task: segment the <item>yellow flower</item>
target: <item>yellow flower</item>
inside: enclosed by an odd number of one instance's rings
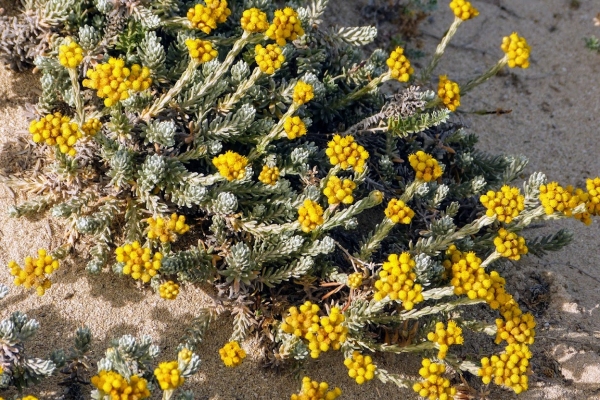
[[[294,87],[293,94],[293,102],[298,105],[302,105],[308,102],[314,98],[314,91],[313,86],[309,84],[302,81],[298,81]]]
[[[301,391],[297,394],[292,394],[290,398],[292,400],[333,400],[340,396],[342,392],[340,388],[336,386],[333,390],[329,390],[329,385],[325,382],[319,382],[311,380],[310,378],[305,376],[302,381],[302,387]]]
[[[139,241],[119,247],[115,248],[116,260],[120,263],[124,263],[123,270],[123,275],[131,275],[132,278],[136,280],[141,280],[145,283],[148,283],[157,273],[161,266],[163,255],[159,252],[152,254],[150,248],[141,248]]]
[[[520,212],[524,210],[524,196],[520,194],[520,190],[517,188],[504,185],[499,192],[489,191],[480,197],[480,200],[483,206],[487,208],[486,215],[489,217],[497,216],[498,221],[508,223],[512,222],[512,219],[518,216]]]
[[[271,75],[275,73],[281,66],[286,59],[282,53],[282,48],[275,44],[269,44],[265,47],[259,44],[255,45],[255,59],[261,71],[267,74]]]
[[[411,74],[413,74],[414,70],[411,66],[410,62],[404,54],[404,49],[401,47],[397,47],[390,55],[386,62],[390,70],[390,76],[395,79],[401,82],[407,82],[409,79]]]
[[[341,203],[346,204],[352,204],[354,200],[352,195],[353,191],[356,187],[356,183],[349,179],[342,180],[336,176],[332,176],[327,182],[325,189],[324,187],[323,193],[327,198],[329,204],[337,204]]]
[[[418,153],[409,155],[409,160],[411,167],[415,170],[417,179],[420,179],[426,182],[429,182],[438,178],[442,175],[442,170],[437,161],[434,157],[422,151],[417,151]]]
[[[189,364],[191,361],[193,354],[194,353],[190,350],[186,348],[184,348],[180,350],[178,354],[178,359],[183,361],[185,364]]]
[[[90,137],[95,135],[100,131],[102,127],[102,123],[97,119],[96,118],[92,118],[87,121],[82,125],[81,129],[85,134],[85,135]]]
[[[451,111],[455,111],[460,105],[460,89],[458,83],[455,82],[448,79],[446,75],[442,75],[439,80],[438,89],[438,95],[446,107]]]
[[[241,21],[241,25],[244,30],[251,33],[264,32],[268,29],[269,25],[266,14],[260,10],[256,8],[251,8],[243,11]]]
[[[318,328],[319,318],[318,314],[320,310],[319,306],[308,301],[307,301],[299,307],[294,306],[289,309],[288,314],[281,325],[281,330],[286,333],[292,334],[298,337],[304,337],[309,331],[313,324]]]
[[[504,37],[502,42],[501,49],[505,52],[508,57],[508,66],[511,68],[519,67],[524,68],[529,68],[530,47],[524,37],[520,37],[515,31],[510,36]]]
[[[407,206],[402,200],[392,199],[389,203],[385,210],[385,216],[395,223],[409,224],[414,216],[414,211]]]
[[[321,206],[317,203],[309,199],[306,199],[303,204],[298,210],[298,221],[300,222],[302,231],[306,233],[310,232],[315,229],[319,225],[323,224],[323,210]]]
[[[513,389],[518,394],[528,389],[528,381],[529,361],[533,355],[526,344],[509,344],[505,349],[505,351],[498,356],[494,355],[491,358],[485,357],[481,359],[482,368],[478,371],[478,375],[481,376],[484,384],[489,384],[494,377],[494,382],[498,385],[503,385]]]
[[[193,28],[198,29],[209,35],[212,30],[217,28],[217,23],[224,23],[231,13],[226,0],[205,0],[206,6],[198,4],[188,10],[187,15],[188,20],[190,21]]]
[[[147,387],[147,381],[137,375],[133,375],[128,381],[122,376],[116,372],[103,370],[91,378],[91,382],[99,391],[101,395],[108,396],[112,399],[127,400],[140,400],[150,397],[150,392]]]
[[[479,11],[475,8],[472,5],[469,1],[463,0],[452,0],[449,5],[455,16],[465,21],[469,19],[473,18],[479,15]]]
[[[175,300],[179,293],[179,285],[176,283],[172,281],[168,281],[163,283],[159,286],[159,294],[161,298],[168,300]]]
[[[245,175],[245,169],[248,163],[248,159],[246,157],[232,151],[227,151],[227,152],[216,157],[212,161],[214,166],[218,169],[220,174],[229,181],[232,181],[238,179],[242,179]]]
[[[59,46],[59,60],[60,64],[67,68],[76,68],[80,65],[83,60],[83,50],[75,41],[70,41],[69,43]]]
[[[245,351],[240,347],[239,343],[235,341],[231,341],[224,345],[219,351],[220,356],[225,366],[230,367],[235,367],[241,364],[246,355]]]
[[[495,343],[498,344],[505,340],[508,344],[519,343],[524,343],[530,345],[534,343],[535,337],[535,331],[536,323],[532,314],[528,313],[524,314],[517,308],[515,308],[511,311],[506,312],[502,315],[507,319],[496,319],[497,332],[496,336]]]
[[[124,59],[118,59],[111,57],[107,63],[102,64],[98,64],[92,69],[87,70],[86,75],[88,79],[84,79],[82,83],[83,86],[97,91],[97,96],[104,99],[104,105],[109,108],[122,100],[129,98],[129,91],[142,91],[148,89],[152,82],[150,75],[150,70],[137,64],[132,65],[131,68],[126,67]]]
[[[494,245],[496,246],[496,250],[504,257],[514,260],[519,260],[521,255],[528,253],[528,249],[525,244],[525,240],[523,237],[519,236],[513,232],[508,232],[505,228],[500,228],[498,232],[498,236],[494,240]]]
[[[588,196],[586,204],[586,208],[591,215],[600,215],[600,176],[595,178],[586,180],[586,187]]]
[[[265,34],[270,40],[275,40],[278,45],[285,46],[287,40],[293,41],[299,36],[305,35],[296,11],[289,7],[284,8],[286,9],[275,11],[273,23],[268,28]]]
[[[438,356],[439,359],[444,359],[446,356],[450,345],[458,344],[460,345],[464,343],[464,339],[462,335],[462,329],[457,326],[456,322],[452,320],[448,322],[447,328],[445,327],[443,322],[438,322],[435,328],[435,332],[428,333],[428,340],[437,344],[439,349]]]
[[[369,356],[364,356],[357,351],[354,351],[351,358],[344,359],[344,364],[349,370],[347,375],[355,380],[357,384],[361,385],[366,382],[373,379],[376,368],[372,361],[372,358]]]
[[[312,358],[318,358],[321,352],[326,352],[332,349],[339,350],[342,344],[347,338],[348,329],[344,324],[345,318],[338,307],[332,307],[329,316],[324,316],[319,319],[319,324],[314,323],[308,328],[308,332],[304,333],[304,339],[308,340],[308,347]]]
[[[217,50],[213,49],[212,43],[211,42],[199,39],[186,39],[185,44],[188,49],[190,57],[196,60],[201,63],[204,63],[213,60],[218,54]]]
[[[374,285],[376,291],[373,298],[379,302],[387,296],[393,301],[401,300],[405,309],[410,311],[417,304],[424,300],[422,293],[422,286],[415,283],[416,275],[413,271],[416,263],[409,253],[405,252],[401,254],[390,254],[387,261],[383,263],[383,267],[379,274],[379,278]]]
[[[306,126],[302,120],[298,115],[293,117],[287,117],[284,123],[284,131],[286,132],[288,139],[292,140],[305,135],[307,132]]]
[[[432,363],[430,359],[426,358],[422,360],[422,367],[419,371],[419,374],[426,380],[414,384],[412,389],[422,397],[428,398],[430,400],[451,400],[456,393],[456,388],[450,386],[450,382],[448,379],[441,376],[445,371],[445,365],[441,364]]]
[[[30,123],[29,131],[32,135],[33,141],[37,143],[43,142],[50,146],[57,145],[61,153],[69,155],[73,157],[76,153],[74,146],[78,139],[84,137],[77,124],[71,121],[69,117],[65,116],[58,112],[46,115],[39,120],[35,120]]]
[[[364,171],[365,163],[369,156],[369,153],[365,150],[363,146],[354,141],[354,137],[350,135],[343,137],[338,134],[336,134],[328,144],[328,148],[326,149],[326,153],[332,165],[339,165],[344,170],[352,167],[355,171],[360,173]]]
[[[30,395],[28,395],[23,397],[22,396],[21,400],[38,400],[38,398],[34,396]]]
[[[556,182],[551,182],[546,185],[540,185],[540,201],[547,215],[551,215],[555,212],[560,212],[569,217],[573,216],[573,209],[577,207],[582,202],[577,194],[573,194],[573,187],[569,185],[565,189]]]
[[[185,379],[181,376],[181,372],[178,368],[178,361],[172,361],[170,362],[164,362],[160,363],[158,367],[154,371],[154,375],[155,375],[160,387],[164,391],[173,390],[180,386],[184,383]]]
[[[15,277],[13,282],[17,286],[22,286],[27,289],[34,287],[38,295],[42,296],[46,290],[50,288],[52,284],[48,276],[59,268],[59,261],[55,259],[43,249],[38,249],[38,258],[26,257],[24,268],[21,268],[15,261],[11,260],[8,265],[11,275]]]
[[[277,166],[269,167],[268,165],[264,165],[262,170],[258,177],[259,181],[260,181],[266,185],[274,185],[277,183],[279,176],[280,172]]]
[[[363,277],[361,273],[357,272],[352,274],[348,275],[348,286],[351,288],[356,289],[360,287],[362,285],[363,281]]]
[[[185,216],[173,213],[169,219],[161,217],[156,218],[152,217],[147,219],[147,223],[149,224],[147,235],[148,239],[153,240],[160,240],[162,243],[173,242],[177,240],[177,235],[182,235],[188,232],[191,227],[185,223]]]

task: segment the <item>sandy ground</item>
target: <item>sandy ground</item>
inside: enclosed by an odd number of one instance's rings
[[[528,155],[530,162],[527,173],[540,170],[561,183],[584,186],[585,178],[600,175],[600,166],[597,123],[600,112],[600,55],[587,51],[582,38],[600,32],[591,20],[600,10],[600,2],[557,0],[483,0],[474,2],[481,12],[479,17],[462,25],[436,72],[448,74],[451,79],[466,82],[502,56],[499,46],[502,37],[516,30],[532,45],[532,61],[529,70],[506,71],[463,98],[460,115],[481,138],[480,148],[487,151]],[[562,221],[551,228],[566,227],[575,232],[575,240],[567,249],[541,259],[527,257],[511,271],[506,271],[509,289],[530,305],[537,318],[538,330],[529,392],[520,395],[519,399],[600,399],[600,254],[597,250],[600,225],[596,219],[589,228],[576,221]],[[85,272],[83,259],[71,259],[53,275],[54,286],[41,299],[34,293],[12,287],[10,294],[0,305],[0,320],[19,309],[41,322],[40,332],[27,348],[32,355],[46,355],[52,348],[69,347],[74,330],[80,325],[88,325],[94,333],[93,357],[99,359],[111,338],[126,334],[150,334],[161,349],[160,361],[175,357],[175,347],[187,323],[209,299],[199,288],[186,286],[177,301],[167,303],[147,290],[137,289],[130,279],[120,278],[109,272],[91,277]],[[231,335],[231,320],[225,316],[214,323],[200,352],[203,363],[200,374],[184,386],[194,390],[197,399],[285,399],[300,387],[300,379],[307,370],[311,377],[342,387],[346,399],[417,399],[412,391],[374,382],[359,387],[347,377],[341,354],[329,354],[300,368],[277,371],[262,368],[253,360],[252,341],[244,345],[251,355],[238,369],[225,369],[216,353]],[[28,120],[24,112],[25,105],[36,101],[37,77],[27,73],[17,75],[0,67],[0,168],[7,175],[17,168],[31,166],[32,161],[8,155],[24,145]],[[0,266],[12,259],[21,260],[39,248],[55,248],[62,242],[62,227],[50,219],[10,219],[4,211],[0,215]],[[346,25],[379,23],[383,42],[392,35],[395,27],[388,22],[373,20],[363,7],[368,0],[350,2],[331,0],[330,12],[336,23]],[[422,23],[417,41],[425,53],[431,53],[452,19],[444,0],[439,9]],[[378,357],[376,361],[380,368],[415,376],[419,362],[416,357]],[[56,399],[57,377],[29,391],[43,399]],[[17,201],[11,191],[3,187],[0,191],[0,209],[4,210]],[[489,399],[517,399],[513,393],[493,388]],[[473,115],[471,111],[495,111],[499,109],[513,111],[509,114]],[[542,298],[533,295],[540,286],[548,285],[549,293]],[[11,282],[7,268],[0,268],[0,282]],[[0,0],[0,5],[8,6],[10,0]],[[417,69],[427,59],[415,62]],[[470,345],[477,355],[477,343]]]

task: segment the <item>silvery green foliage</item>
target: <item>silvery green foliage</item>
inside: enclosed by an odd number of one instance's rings
[[[164,157],[155,154],[146,158],[146,159],[142,165],[139,174],[138,183],[142,192],[149,192],[164,179],[167,169],[167,163]]]
[[[164,76],[165,70],[166,53],[164,48],[161,44],[159,39],[154,31],[148,31],[140,44],[139,51],[139,55],[142,65],[146,66],[151,69],[152,73],[158,77]]]
[[[9,291],[8,287],[6,285],[2,284],[0,284],[0,300],[1,300],[8,295]]]
[[[110,184],[117,187],[122,187],[130,184],[134,177],[133,160],[134,154],[128,148],[119,148],[109,160],[110,168],[106,174],[111,178]]]
[[[122,376],[129,380],[134,375],[143,376],[146,372],[153,371],[151,367],[151,363],[158,354],[159,350],[158,346],[154,345],[150,336],[143,336],[140,340],[130,335],[125,335],[120,338],[112,341],[112,346],[106,350],[105,357],[98,362],[98,370],[116,371]]]
[[[241,284],[249,285],[251,281],[259,274],[255,263],[251,256],[251,250],[244,242],[238,242],[229,249],[229,253],[226,257],[227,268],[220,273],[226,277],[227,282],[232,283],[232,288],[234,292],[239,291]]]
[[[145,143],[156,143],[166,147],[172,147],[175,143],[176,125],[174,121],[151,121],[147,126],[143,128],[143,134],[145,139]]]
[[[95,0],[95,4],[98,11],[104,14],[106,14],[110,13],[113,9],[115,4],[113,0]]]
[[[233,193],[227,192],[222,192],[218,194],[217,198],[214,203],[215,212],[219,214],[227,215],[228,214],[233,214],[237,210],[238,206],[237,198]]]
[[[101,38],[99,32],[92,26],[88,25],[84,25],[79,28],[79,38],[78,43],[84,51],[92,51],[98,44]]]

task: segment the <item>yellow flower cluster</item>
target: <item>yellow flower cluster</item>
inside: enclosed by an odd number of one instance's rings
[[[219,351],[220,356],[225,366],[230,367],[235,367],[241,364],[246,357],[246,352],[242,349],[237,341],[232,341],[225,344]]]
[[[578,195],[573,193],[573,187],[569,185],[565,189],[556,182],[551,182],[546,185],[540,185],[540,201],[547,215],[551,215],[555,212],[562,212],[565,216],[569,217],[573,216],[573,209],[577,207],[582,202]]]
[[[480,197],[480,200],[483,206],[487,208],[486,215],[489,217],[497,216],[497,220],[501,222],[510,223],[513,218],[517,217],[524,208],[524,196],[520,194],[520,190],[515,187],[509,187],[508,185],[504,185],[499,192],[490,191]]]
[[[264,165],[262,170],[258,177],[259,181],[260,181],[266,185],[275,185],[279,179],[280,171],[277,166],[269,167],[268,165]]]
[[[355,289],[359,288],[362,285],[363,281],[363,277],[362,273],[358,272],[348,275],[348,283],[347,283],[350,288]]]
[[[138,91],[142,91],[148,89],[152,82],[150,75],[150,70],[137,64],[132,65],[131,68],[126,67],[124,59],[118,59],[111,57],[106,64],[98,64],[92,69],[87,70],[86,75],[88,79],[84,79],[82,83],[83,86],[97,91],[97,96],[104,99],[104,105],[109,108],[122,100],[129,98],[129,90]]]
[[[123,275],[131,275],[132,278],[136,280],[141,280],[145,283],[148,283],[161,267],[161,263],[163,256],[160,252],[156,252],[153,256],[150,248],[142,248],[139,242],[137,241],[115,249],[116,259],[118,263],[125,263],[123,270]]]
[[[178,359],[182,360],[183,362],[187,364],[191,361],[193,354],[193,352],[187,348],[184,348],[180,350],[178,354]]]
[[[414,216],[414,211],[404,203],[404,201],[397,199],[391,199],[386,208],[385,213],[386,217],[390,219],[393,223],[409,224]]]
[[[508,67],[513,68],[518,67],[525,68],[529,68],[530,47],[524,37],[520,37],[515,31],[510,36],[504,37],[501,46],[501,48],[508,57]]]
[[[498,232],[498,236],[494,238],[494,244],[498,253],[499,253],[504,257],[514,260],[519,260],[521,256],[528,253],[528,249],[525,243],[524,237],[519,236],[513,232],[508,232],[505,228],[500,228]]]
[[[38,398],[34,396],[30,395],[27,395],[20,399],[21,400],[38,400]]]
[[[373,379],[376,368],[370,356],[364,356],[357,351],[354,351],[351,358],[344,359],[344,365],[349,369],[348,374],[351,378],[355,379],[356,383],[360,385],[364,383]]]
[[[443,378],[441,375],[445,372],[446,368],[443,364],[432,363],[430,359],[426,358],[422,360],[422,368],[420,368],[419,373],[426,380],[414,384],[412,389],[422,397],[428,398],[430,400],[451,400],[456,393],[456,388],[450,386],[450,382],[447,378]]]
[[[308,102],[314,98],[314,89],[312,85],[308,83],[302,81],[298,81],[294,87],[293,94],[293,102],[298,105],[302,105]]]
[[[346,204],[352,204],[354,200],[352,195],[353,191],[356,187],[356,183],[349,179],[342,180],[336,176],[332,176],[327,182],[326,186],[323,191],[323,193],[327,198],[329,204],[337,204],[341,203]]]
[[[479,15],[479,11],[475,8],[472,5],[469,1],[463,0],[452,0],[449,5],[449,6],[455,15],[457,17],[464,21],[468,20]]]
[[[534,343],[535,337],[535,331],[536,323],[532,314],[528,313],[522,314],[521,310],[517,307],[512,307],[512,311],[507,311],[503,313],[504,319],[496,319],[497,331],[495,342],[498,344],[505,340],[508,344],[518,343],[522,343],[530,345]]]
[[[266,14],[257,8],[249,8],[251,9],[244,10],[242,15],[241,22],[242,29],[248,32],[255,33],[264,32],[268,29],[269,25]]]
[[[338,134],[336,134],[328,144],[328,148],[326,149],[326,153],[329,157],[331,165],[338,165],[345,170],[351,167],[357,172],[362,173],[365,167],[365,161],[369,158],[369,153],[365,150],[363,146],[354,141],[354,137],[350,135],[343,137]]]
[[[158,367],[154,371],[154,375],[155,375],[160,387],[164,391],[173,390],[180,386],[184,383],[185,379],[181,375],[181,373],[178,368],[178,361],[171,361],[169,362],[164,362],[160,363]]]
[[[437,161],[434,157],[422,151],[417,151],[417,153],[409,155],[409,162],[411,166],[416,172],[416,178],[424,181],[429,182],[438,178],[442,175],[442,170]]]
[[[390,70],[390,76],[395,79],[401,82],[406,82],[410,79],[410,75],[413,74],[414,70],[411,66],[410,62],[404,54],[404,50],[402,47],[398,47],[393,51],[391,52],[389,57],[386,61],[387,65]]]
[[[102,127],[102,123],[97,119],[96,118],[92,118],[87,121],[82,125],[81,130],[84,132],[86,136],[90,137],[94,136],[100,131]]]
[[[59,56],[58,56],[60,64],[67,68],[76,68],[80,65],[83,60],[83,49],[76,42],[70,41],[70,43],[59,46]]]
[[[193,28],[198,29],[209,35],[212,30],[217,28],[217,23],[224,23],[227,19],[227,18],[231,13],[226,0],[205,0],[206,6],[198,4],[188,10],[187,15],[188,20],[190,21]]]
[[[323,224],[323,210],[321,206],[317,203],[309,199],[306,199],[303,204],[298,210],[298,221],[300,222],[302,231],[308,233],[315,229],[319,225]]]
[[[0,374],[1,376],[4,372],[4,370],[2,366],[0,366]]]
[[[159,286],[159,294],[161,298],[168,300],[175,300],[179,293],[179,285],[176,283],[172,281],[168,281],[163,283]]]
[[[69,117],[63,115],[59,112],[45,116],[39,120],[35,120],[30,123],[29,131],[32,135],[33,141],[37,143],[43,142],[48,146],[58,145],[61,153],[75,156],[76,151],[73,147],[77,141],[83,136],[76,123],[72,122]]]
[[[42,296],[46,290],[50,288],[52,284],[48,276],[59,268],[59,261],[53,258],[43,249],[38,249],[38,258],[26,257],[24,269],[22,268],[13,260],[9,261],[8,267],[11,275],[15,277],[13,282],[17,286],[22,286],[28,289],[34,287],[38,295]]]
[[[307,132],[306,126],[302,120],[299,116],[295,116],[291,117],[287,117],[284,123],[284,131],[286,132],[288,139],[292,140],[305,135]]]
[[[308,346],[312,358],[318,358],[321,352],[326,352],[331,349],[335,350],[339,350],[342,344],[347,338],[348,329],[343,325],[345,318],[338,307],[332,307],[329,316],[320,317],[319,324],[312,324],[308,332],[303,336],[308,342]]]
[[[151,217],[146,220],[149,226],[148,227],[147,237],[151,240],[159,240],[163,243],[172,242],[176,241],[178,235],[182,235],[186,233],[190,230],[190,226],[185,223],[185,216],[172,213],[169,219],[161,217],[156,217],[158,218]]]
[[[122,376],[116,372],[103,370],[91,378],[91,383],[99,390],[102,395],[107,396],[112,400],[139,400],[150,397],[150,392],[147,387],[147,380],[136,375],[131,376],[129,382]]]
[[[238,179],[242,179],[245,175],[245,169],[248,163],[248,159],[246,157],[232,151],[228,151],[225,153],[220,155],[212,160],[213,164],[218,170],[221,175],[229,181],[232,181]]]
[[[209,41],[198,39],[192,39],[190,38],[185,40],[185,44],[188,49],[190,57],[194,59],[200,63],[205,63],[210,61],[214,59],[218,54],[217,50],[213,48],[212,43]]]
[[[313,381],[308,377],[304,377],[302,381],[302,387],[301,391],[297,394],[292,394],[290,398],[292,400],[333,400],[339,397],[342,392],[340,388],[336,386],[333,390],[329,390],[329,385],[325,382],[321,382]]]
[[[458,327],[455,321],[449,320],[446,328],[443,322],[438,322],[435,328],[435,332],[430,332],[427,337],[429,341],[437,343],[439,351],[438,356],[439,359],[444,359],[446,356],[450,345],[456,344],[460,345],[464,343],[464,339],[462,335],[462,329]]]
[[[518,394],[528,389],[528,378],[529,360],[533,356],[527,345],[521,344],[512,344],[507,346],[504,352],[498,356],[494,355],[491,358],[485,357],[481,359],[482,368],[477,372],[482,378],[483,384],[489,384],[493,377],[495,383],[499,385],[504,385],[512,389]]]
[[[300,337],[304,337],[309,331],[313,324],[318,324],[319,320],[318,314],[320,310],[319,306],[308,301],[307,301],[298,308],[294,306],[289,309],[289,314],[281,325],[282,331]]]
[[[379,302],[387,296],[392,300],[401,300],[405,309],[409,310],[413,309],[414,305],[423,301],[422,288],[420,284],[415,283],[416,275],[413,271],[416,263],[409,253],[405,252],[399,255],[395,254],[390,254],[387,261],[383,263],[383,269],[379,273],[380,278],[374,284],[376,291],[373,298]]]
[[[255,45],[255,59],[261,71],[266,74],[271,75],[275,73],[281,66],[286,59],[282,53],[282,48],[276,44],[269,44],[265,47],[259,44]]]
[[[600,215],[600,176],[593,179],[586,179],[587,201],[586,205],[588,212],[592,215]]]
[[[265,34],[270,40],[275,40],[278,45],[285,46],[287,40],[293,41],[299,36],[305,35],[296,11],[290,7],[286,7],[285,9],[275,11],[273,23],[268,28]]]
[[[455,111],[460,105],[460,88],[457,82],[452,81],[448,79],[446,75],[442,75],[439,79],[438,90],[438,95],[441,100],[446,107],[451,111]]]

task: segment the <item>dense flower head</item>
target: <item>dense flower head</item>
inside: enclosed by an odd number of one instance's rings
[[[500,48],[505,52],[508,57],[508,66],[511,68],[519,67],[524,68],[529,68],[530,47],[524,37],[520,37],[515,31],[510,36],[504,37]]]
[[[85,133],[86,136],[90,137],[94,136],[100,131],[102,127],[102,123],[97,119],[96,118],[92,118],[88,120],[81,126],[81,130]]]
[[[479,15],[479,11],[474,7],[472,5],[469,1],[463,0],[452,0],[449,5],[449,6],[455,15],[457,17],[464,21],[468,20],[475,17]]]
[[[438,88],[438,95],[441,100],[446,107],[451,111],[455,111],[460,105],[460,88],[457,82],[452,81],[448,79],[446,75],[442,75],[439,79]]]
[[[264,183],[266,185],[275,185],[279,179],[280,171],[277,166],[272,166],[264,165],[262,170],[260,173],[258,178],[260,182]]]
[[[190,363],[193,356],[193,352],[187,348],[182,348],[178,353],[178,359],[182,361],[186,364],[188,364]]]
[[[213,48],[212,43],[209,41],[198,39],[193,39],[189,38],[185,40],[185,44],[188,49],[190,57],[191,58],[196,60],[200,63],[208,62],[216,58],[218,54],[217,50]]]
[[[205,0],[206,5],[198,4],[188,10],[187,17],[193,28],[198,29],[209,35],[212,30],[217,28],[217,23],[224,23],[229,15],[231,14],[231,10],[228,8],[228,4],[226,0]]]
[[[358,144],[352,135],[342,137],[337,133],[329,143],[328,141],[328,148],[326,149],[326,153],[329,158],[332,165],[339,165],[344,170],[352,167],[355,171],[360,173],[364,171],[365,163],[369,156],[369,153],[365,150],[363,146]]]
[[[264,73],[271,75],[275,73],[282,65],[285,60],[285,56],[282,53],[282,48],[276,44],[269,44],[264,47],[260,44],[255,45],[255,59],[260,70]]]
[[[409,162],[411,166],[416,172],[416,178],[424,181],[429,182],[438,178],[443,174],[442,170],[437,160],[432,156],[422,151],[418,151],[414,154],[409,154]]]
[[[26,257],[23,269],[13,260],[9,261],[8,267],[11,275],[15,277],[13,282],[17,286],[22,286],[27,289],[34,287],[38,295],[42,296],[47,289],[51,287],[51,282],[48,276],[59,268],[59,261],[55,259],[43,249],[38,249],[38,258]]]
[[[128,381],[122,376],[116,372],[103,370],[91,378],[91,382],[99,391],[102,395],[107,396],[111,399],[126,400],[140,400],[150,397],[150,392],[147,386],[147,382],[144,378],[134,375]]]
[[[312,85],[303,81],[298,81],[295,85],[293,91],[293,102],[298,105],[302,105],[308,102],[314,98],[314,89]]]
[[[518,236],[515,232],[510,232],[503,228],[499,228],[498,235],[494,239],[494,244],[496,247],[496,251],[504,257],[514,260],[519,260],[521,256],[528,253],[528,249],[526,245],[524,237]]]
[[[181,376],[181,372],[178,368],[178,361],[171,361],[169,362],[163,362],[158,365],[158,367],[154,370],[154,374],[159,384],[160,388],[164,391],[173,390],[180,386],[184,383],[185,379]]]
[[[375,375],[376,366],[373,362],[371,357],[362,355],[359,351],[354,351],[351,357],[344,360],[344,364],[348,369],[348,375],[356,381],[360,386],[364,383],[373,379]]]
[[[232,151],[228,151],[212,159],[213,164],[218,170],[221,175],[229,181],[241,179],[245,176],[245,169],[248,164],[248,160],[246,157]]]
[[[497,220],[501,222],[510,223],[512,219],[518,216],[520,212],[524,210],[524,196],[520,194],[520,190],[515,187],[509,187],[508,185],[504,185],[499,192],[489,191],[480,197],[480,200],[483,206],[487,208],[486,215],[489,217],[497,216]]]
[[[220,356],[225,366],[230,367],[235,367],[241,364],[246,357],[246,352],[242,349],[237,341],[232,341],[225,344],[219,351]]]
[[[496,319],[497,333],[495,341],[498,344],[505,340],[508,344],[519,343],[524,343],[530,345],[534,343],[535,337],[535,331],[536,323],[532,314],[528,313],[522,314],[519,309],[519,312],[505,312],[503,316],[507,319]]]
[[[179,285],[173,281],[168,281],[163,283],[159,286],[159,294],[161,298],[168,300],[175,300],[179,293]]]
[[[337,204],[341,203],[346,204],[353,204],[354,198],[352,195],[353,191],[356,187],[356,183],[349,179],[342,180],[336,176],[332,176],[327,182],[326,186],[323,191],[323,193],[327,198],[329,204]]]
[[[288,312],[288,316],[286,317],[281,325],[281,330],[286,333],[292,334],[298,337],[304,337],[309,331],[313,324],[317,325],[320,321],[318,314],[320,310],[319,306],[309,301],[307,301],[299,307],[292,306]]]
[[[456,393],[456,388],[450,386],[450,382],[448,379],[441,376],[445,372],[446,368],[444,364],[432,363],[430,359],[426,358],[422,360],[422,368],[420,368],[419,373],[425,380],[414,384],[412,389],[422,397],[428,398],[430,400],[451,400]]]
[[[82,83],[83,86],[97,91],[97,96],[104,99],[104,105],[109,108],[122,100],[129,98],[129,90],[136,92],[145,90],[149,88],[152,82],[150,75],[150,70],[137,64],[132,65],[131,68],[125,67],[125,60],[112,57],[106,63],[98,64],[92,69],[87,70],[86,75],[88,79],[84,79]]]
[[[162,243],[173,242],[177,240],[178,235],[182,235],[188,232],[191,227],[185,223],[185,216],[174,213],[169,218],[157,217],[151,217],[146,220],[148,226],[147,237],[151,240],[158,240]]]
[[[287,40],[293,41],[299,36],[305,35],[296,11],[289,7],[287,7],[282,10],[275,10],[274,19],[272,23],[268,28],[265,34],[270,40],[275,40],[278,45],[283,46],[286,44]]]
[[[586,207],[588,211],[591,215],[600,215],[600,177],[594,177],[596,178],[586,180],[587,198]]]
[[[32,395],[28,395],[23,397],[19,400],[38,400],[38,398]]]
[[[323,217],[323,210],[321,206],[317,203],[309,199],[306,199],[303,204],[298,210],[298,221],[300,222],[302,231],[306,233],[311,232],[324,222]]]
[[[551,215],[555,212],[560,212],[569,217],[574,216],[573,211],[579,204],[583,202],[578,195],[573,193],[573,187],[569,185],[565,189],[556,182],[551,182],[545,185],[540,185],[540,201],[547,215]]]
[[[359,272],[357,272],[349,275],[348,276],[348,282],[347,284],[350,288],[355,289],[359,288],[362,285],[363,281],[363,274]]]
[[[58,111],[53,114],[49,114],[43,117],[39,120],[32,120],[29,127],[29,131],[32,135],[33,142],[39,143],[43,142],[50,146],[57,145],[63,154],[67,154],[73,157],[77,153],[73,146],[83,135],[76,123],[72,122],[68,116],[64,116]]]
[[[404,50],[402,47],[398,47],[391,52],[389,57],[386,62],[386,63],[390,70],[390,76],[395,79],[401,82],[407,82],[410,78],[414,71],[409,61],[404,54]]]
[[[387,296],[392,300],[401,300],[404,307],[407,311],[413,309],[414,305],[423,301],[422,288],[420,284],[415,283],[416,277],[416,273],[412,271],[416,265],[415,260],[411,257],[409,253],[405,252],[401,254],[390,254],[387,261],[383,263],[382,269],[379,273],[379,278],[374,284],[376,291],[373,298],[379,302]]]
[[[292,140],[302,136],[306,135],[307,131],[306,125],[299,116],[293,116],[285,118],[287,119],[284,122],[284,131],[286,132],[288,139]]]
[[[498,385],[503,385],[513,389],[518,394],[528,389],[528,379],[529,361],[533,355],[526,344],[509,344],[505,349],[505,351],[499,355],[493,355],[491,358],[485,357],[481,359],[482,368],[477,372],[482,378],[483,384],[488,384],[493,380]]]
[[[83,50],[75,41],[71,41],[67,44],[59,45],[59,56],[58,56],[60,64],[67,68],[75,68],[79,66],[83,60]]]
[[[318,358],[321,352],[325,352],[331,350],[339,350],[342,344],[347,338],[348,329],[344,324],[345,318],[338,307],[332,307],[328,316],[322,316],[319,320],[319,324],[314,323],[308,328],[308,332],[304,335],[304,339],[308,340],[308,347],[312,358]]]
[[[409,224],[414,216],[414,211],[404,203],[404,201],[397,199],[391,199],[386,208],[385,213],[386,217],[390,219],[393,223]]]
[[[462,335],[462,329],[458,327],[455,321],[449,320],[446,328],[443,322],[436,323],[435,331],[428,333],[428,340],[437,344],[439,349],[438,356],[439,359],[444,359],[446,356],[450,345],[456,344],[460,345],[464,343],[464,339]]]
[[[131,275],[132,278],[136,280],[141,280],[145,283],[148,283],[152,277],[156,275],[161,266],[163,255],[159,252],[152,254],[151,248],[142,248],[139,242],[135,241],[133,243],[118,247],[115,249],[116,259],[118,263],[124,263],[123,270],[123,275]]]
[[[333,400],[339,397],[342,392],[340,388],[336,386],[333,390],[329,390],[329,385],[325,382],[320,383],[312,380],[308,377],[304,377],[302,381],[302,387],[301,391],[297,394],[292,394],[290,398],[292,400]]]
[[[268,29],[269,25],[266,13],[257,8],[251,8],[243,11],[241,22],[242,29],[248,32],[255,33],[260,32],[264,32]]]

